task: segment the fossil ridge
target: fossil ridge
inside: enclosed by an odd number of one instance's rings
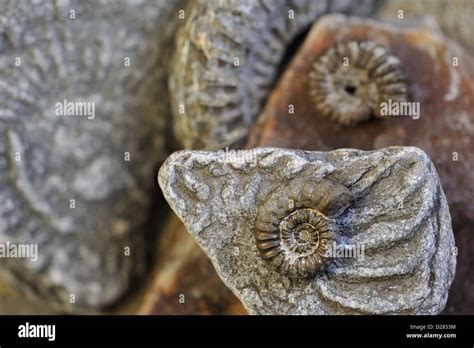
[[[358,150],[342,149],[329,152],[317,152],[271,148],[260,148],[232,153],[195,151],[180,151],[173,154],[166,160],[159,172],[159,183],[169,204],[210,259],[224,282],[239,298],[250,313],[257,314],[436,314],[441,312],[446,303],[449,287],[454,277],[456,261],[449,209],[434,166],[424,152],[414,147],[392,147],[374,151],[366,152]],[[328,265],[311,277],[293,279],[276,271],[260,256],[254,236],[258,211],[263,206],[268,206],[276,216],[283,213],[278,205],[268,205],[268,199],[288,200],[288,207],[296,207],[304,201],[304,197],[291,195],[289,186],[316,183],[322,180],[327,180],[348,190],[354,199],[338,207],[335,221],[339,227],[339,244],[345,248],[354,245],[363,246],[363,257],[333,257]]]

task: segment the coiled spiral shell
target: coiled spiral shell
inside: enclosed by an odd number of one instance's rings
[[[343,186],[334,184],[327,180],[316,181],[312,180],[305,182],[301,179],[295,179],[283,191],[280,187],[270,193],[258,210],[256,224],[255,236],[257,246],[263,259],[269,261],[273,268],[280,273],[291,278],[307,278],[322,270],[330,259],[325,255],[329,245],[338,240],[338,228],[336,223],[329,217],[337,215],[348,207],[352,199],[350,192]]]
[[[303,32],[322,15],[333,12],[367,15],[374,11],[377,2],[372,0],[340,0],[322,1],[304,0],[300,1],[286,0],[241,1],[237,0],[197,0],[187,2],[186,18],[176,37],[176,52],[171,64],[169,84],[174,133],[177,140],[185,149],[219,149],[229,146],[241,144],[261,109],[278,76],[282,61],[288,48],[296,37]]]
[[[371,41],[358,42],[354,41],[339,43],[329,49],[317,59],[313,66],[313,70],[310,75],[310,94],[316,109],[320,114],[343,125],[353,125],[367,120],[372,116],[381,117],[381,103],[390,101],[403,102],[408,101],[408,93],[406,79],[399,59],[388,52],[386,48]]]

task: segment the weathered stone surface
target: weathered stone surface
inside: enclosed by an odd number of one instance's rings
[[[283,58],[288,48],[296,37],[308,28],[321,15],[328,12],[335,12],[365,15],[372,13],[376,7],[376,1],[370,0],[349,1],[345,0],[308,0],[298,1],[280,0],[276,1],[228,0],[199,0],[188,2],[182,27],[176,38],[176,51],[171,68],[170,77],[171,106],[174,118],[173,125],[176,138],[185,149],[217,149],[241,143],[260,110],[280,71]]]
[[[28,297],[61,311],[99,308],[115,301],[127,291],[132,281],[144,273],[148,251],[146,240],[154,233],[147,224],[151,214],[151,194],[155,166],[165,158],[164,141],[164,126],[169,108],[166,89],[168,53],[174,27],[168,23],[177,19],[176,1],[46,1],[15,1],[0,1],[0,241],[38,244],[39,260],[35,262],[23,259],[1,259],[0,279]],[[95,103],[95,115],[67,116],[56,115],[56,104],[64,101]],[[130,248],[130,256],[124,255],[126,246]],[[70,302],[70,295],[74,295],[75,303]]]
[[[441,27],[444,33],[461,43],[472,50],[474,50],[474,26],[471,21],[474,15],[474,2],[470,0],[451,0],[447,1],[425,0],[419,0],[415,1],[409,0],[387,0],[377,13],[377,17],[386,22],[391,22],[396,24],[409,23],[417,25],[422,17],[430,16],[434,17]]]
[[[445,306],[449,287],[454,277],[456,262],[449,210],[434,166],[424,152],[414,147],[394,147],[370,152],[346,149],[327,152],[315,152],[269,148],[261,148],[234,153],[193,151],[182,151],[172,154],[165,162],[159,172],[159,183],[171,207],[182,220],[188,230],[209,257],[223,281],[241,300],[249,312],[261,314],[319,314],[376,313],[438,314]],[[355,258],[330,258],[329,263],[313,277],[290,278],[277,272],[259,254],[254,236],[259,210],[268,205],[269,198],[282,203],[288,198],[287,205],[273,204],[275,220],[292,210],[315,208],[325,212],[338,229],[338,244],[347,246],[354,245],[364,246],[364,253]],[[318,185],[323,181],[347,191],[353,198],[348,200],[346,194],[319,197]],[[297,196],[290,192],[300,192]]]

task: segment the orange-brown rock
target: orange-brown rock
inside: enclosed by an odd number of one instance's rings
[[[160,235],[161,236],[157,252],[159,256],[150,281],[138,306],[132,312],[140,314],[241,314],[247,313],[240,302],[224,284],[217,275],[210,261],[204,254],[193,239],[186,231],[184,226],[176,216],[172,215]]]

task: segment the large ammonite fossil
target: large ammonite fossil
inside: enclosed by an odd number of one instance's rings
[[[165,132],[166,95],[161,87],[165,81],[166,46],[170,45],[172,24],[163,25],[177,10],[174,3],[121,1],[112,3],[83,1],[59,2],[0,1],[0,163],[0,242],[36,244],[39,250],[37,262],[19,258],[2,259],[0,274],[0,287],[10,287],[26,300],[41,304],[53,311],[92,311],[116,303],[128,292],[133,282],[144,274],[153,251],[145,242],[155,232],[150,228],[153,184],[148,178],[154,170],[154,166],[166,157]],[[10,301],[0,298],[0,312],[5,304]]]
[[[381,111],[381,103],[398,102],[407,102],[408,96],[406,78],[402,70],[400,60],[391,54],[383,47],[372,41],[361,42],[351,41],[346,43],[339,43],[329,49],[317,59],[313,66],[313,70],[310,75],[310,94],[316,109],[320,114],[333,120],[343,125],[354,125],[360,122],[367,120],[372,116],[381,117],[385,116]]]
[[[376,2],[372,0],[347,1],[343,0],[319,1],[310,0],[296,1],[287,0],[273,1],[237,1],[233,0],[207,1],[190,1],[185,11],[186,16],[182,29],[177,33],[175,57],[172,61],[169,82],[174,133],[178,141],[185,149],[218,149],[228,146],[242,143],[280,72],[285,55],[295,39],[323,14],[333,12],[363,15],[371,14],[376,7]]]
[[[263,258],[271,263],[272,267],[280,273],[291,278],[310,277],[323,268],[330,259],[327,254],[329,244],[338,242],[338,225],[332,218],[347,208],[353,198],[348,189],[343,186],[334,184],[327,180],[305,182],[301,179],[295,179],[283,188],[277,188],[265,199],[263,204],[258,208],[255,235],[257,246]]]

